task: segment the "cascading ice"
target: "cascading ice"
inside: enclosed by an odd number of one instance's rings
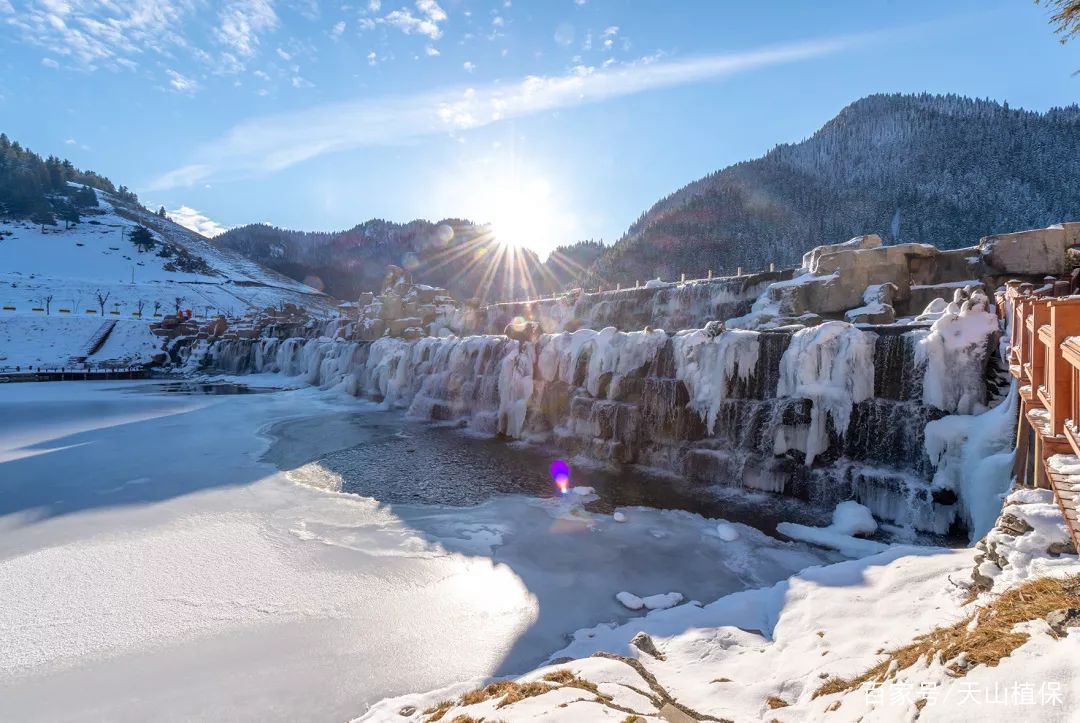
[[[835,430],[842,436],[847,430],[853,405],[874,396],[874,335],[845,322],[832,321],[800,330],[794,335],[781,361],[778,396],[802,397],[812,401],[811,419],[805,451],[807,465],[828,448],[827,416],[831,419]]]

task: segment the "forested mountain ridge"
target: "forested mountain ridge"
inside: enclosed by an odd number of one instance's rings
[[[437,222],[418,220],[402,223],[373,219],[341,232],[308,232],[283,229],[264,224],[253,224],[232,229],[212,239],[216,245],[236,251],[272,269],[343,299],[355,299],[363,291],[379,291],[388,265],[397,265],[406,269],[420,282],[446,288],[458,299],[477,297],[491,301],[549,293],[556,286],[542,270],[543,266],[532,251],[502,246],[486,227],[461,219],[447,219]]]
[[[13,141],[5,133],[0,133],[0,218],[29,220],[40,225],[54,225],[59,221],[74,223],[80,219],[80,211],[97,207],[97,200],[91,188],[106,192],[126,202],[138,204],[137,196],[124,186],[116,187],[111,180],[97,173],[78,169],[68,160],[51,155],[45,158]]]
[[[737,266],[758,270],[775,261],[779,266],[794,266],[807,249],[865,233],[878,232],[888,243],[926,242],[948,249],[970,244],[984,235],[1080,219],[1080,107],[1074,105],[1042,113],[1012,109],[1005,104],[956,96],[872,95],[850,104],[811,137],[799,143],[779,145],[759,159],[738,163],[693,182],[657,203],[591,266],[588,282],[627,283],[647,278],[734,272]]]

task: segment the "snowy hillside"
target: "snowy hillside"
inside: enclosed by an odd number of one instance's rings
[[[176,308],[189,309],[197,319],[217,315],[239,316],[248,311],[292,303],[317,316],[332,316],[336,301],[318,291],[265,268],[229,250],[217,248],[206,239],[174,223],[102,191],[97,191],[99,210],[66,229],[64,222],[45,227],[23,220],[0,221],[0,367],[21,365],[60,366],[81,353],[105,320],[121,320],[113,338],[95,357],[96,362],[147,359],[144,353],[152,338],[147,327],[150,321],[175,312]],[[141,225],[151,231],[153,248],[141,251],[131,239],[132,231]],[[118,343],[119,339],[131,339],[131,349]]]

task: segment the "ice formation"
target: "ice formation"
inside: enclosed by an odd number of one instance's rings
[[[709,434],[713,433],[720,403],[727,398],[729,382],[738,374],[739,379],[746,380],[755,369],[759,356],[759,334],[755,331],[732,329],[713,337],[704,330],[695,330],[678,333],[674,338],[677,376],[687,387],[691,400],[690,405],[704,418]]]
[[[952,415],[928,422],[925,428],[924,444],[926,453],[936,468],[932,484],[935,489],[954,491],[958,496],[960,510],[972,541],[978,540],[992,528],[1010,484],[1014,457],[1013,442],[1017,411],[1018,394],[1014,383],[1005,399],[991,410],[978,415]]]
[[[781,362],[778,396],[801,397],[812,400],[811,420],[806,445],[806,465],[812,464],[815,457],[827,449],[829,444],[827,418],[831,420],[835,431],[842,437],[847,430],[853,405],[874,396],[874,336],[844,322],[833,321],[800,330],[793,336]]]
[[[976,414],[986,409],[981,403],[989,339],[995,340],[999,325],[995,315],[976,307],[956,313],[945,312],[933,324],[928,334],[921,339],[918,348],[918,361],[927,364],[923,388],[923,403],[951,413]]]

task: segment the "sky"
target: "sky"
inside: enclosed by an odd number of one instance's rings
[[[258,222],[305,230],[341,230],[374,217],[393,220],[460,218],[493,223],[496,233],[545,254],[557,245],[590,238],[613,242],[653,203],[694,179],[808,136],[852,101],[874,92],[949,92],[1010,102],[1011,106],[1039,110],[1080,101],[1080,40],[1064,47],[1051,32],[1046,8],[1024,0],[857,0],[759,2],[630,0],[360,0],[326,3],[309,0],[0,0],[0,130],[43,155],[57,154],[133,188],[148,207],[164,206],[187,225],[210,235],[232,226]]]

